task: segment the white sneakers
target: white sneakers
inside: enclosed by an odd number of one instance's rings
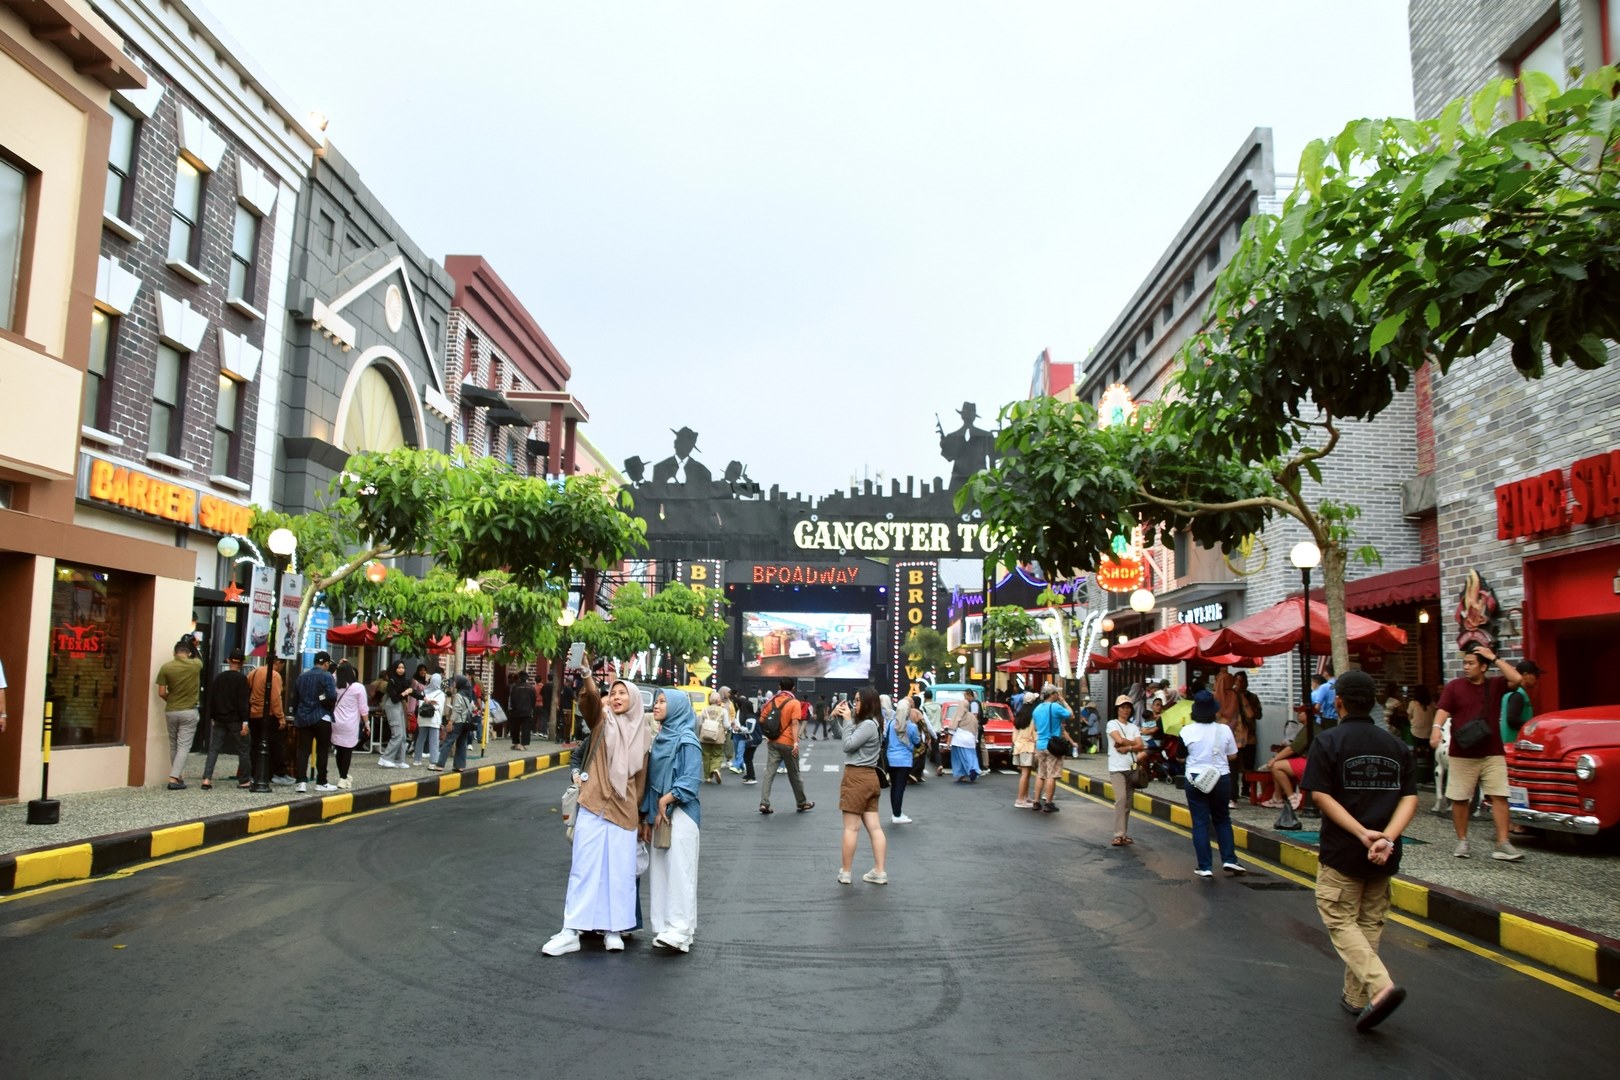
[[[541,949],[542,954],[549,956],[558,956],[579,951],[580,947],[580,936],[578,931],[565,928],[552,937]],[[622,938],[619,938],[619,949],[623,948]]]
[[[901,824],[907,824],[912,823],[912,819],[903,814],[895,817],[891,817],[891,823],[896,825]]]
[[[318,783],[315,788],[316,792],[329,792],[339,790],[339,786],[329,783]]]
[[[604,947],[606,951],[615,952],[619,952],[624,950],[625,944],[622,936],[618,933],[609,932],[604,934]]]
[[[377,763],[380,767],[392,769],[397,768],[408,767],[402,764],[397,764],[388,760],[379,758]]]
[[[888,876],[886,872],[878,870],[874,868],[863,875],[863,881],[873,884],[880,885],[888,884]]]
[[[653,945],[658,948],[664,948],[676,950],[682,953],[690,953],[690,943],[665,932],[654,936]]]
[[[352,779],[348,777],[343,777],[338,780],[336,787],[340,790],[352,790]]]
[[[296,785],[295,791],[300,794],[307,793],[307,783],[303,781],[299,781]]]
[[[852,875],[849,870],[839,869],[837,876],[837,881],[842,884],[852,884]]]

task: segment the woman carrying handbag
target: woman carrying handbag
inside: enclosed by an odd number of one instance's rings
[[[688,953],[695,934],[697,902],[696,898],[700,833],[699,785],[703,776],[705,749],[695,730],[696,716],[686,693],[655,691],[652,718],[661,725],[651,747],[646,791],[641,802],[641,840],[651,843],[649,874],[649,920],[655,933],[654,946]]]

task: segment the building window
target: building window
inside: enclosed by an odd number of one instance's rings
[[[1167,329],[1171,326],[1174,318],[1174,304],[1173,300],[1166,300],[1161,309],[1161,321],[1164,328]]]
[[[53,743],[64,747],[116,743],[121,739],[123,660],[129,578],[116,573],[56,562],[45,696],[53,706]]]
[[[1191,538],[1190,533],[1183,531],[1175,534],[1174,545],[1174,562],[1173,574],[1178,581],[1188,575],[1189,569]]]
[[[1191,300],[1194,294],[1194,280],[1192,275],[1188,274],[1181,282],[1181,291],[1183,300]]]
[[[464,341],[463,358],[460,381],[464,383],[476,383],[476,375],[478,344],[476,336],[470,332],[465,335]]]
[[[1217,242],[1207,250],[1205,257],[1205,265],[1206,271],[1213,273],[1217,270],[1219,264],[1220,252],[1219,243]]]
[[[1142,340],[1142,345],[1145,352],[1151,349],[1153,334],[1151,322],[1143,327],[1141,336]]]
[[[329,215],[323,211],[318,213],[318,237],[320,248],[324,250],[328,255],[335,254],[335,220]]]
[[[260,224],[259,218],[245,206],[238,204],[233,233],[228,298],[242,300],[251,304],[255,283]]]
[[[1540,71],[1550,76],[1562,87],[1567,81],[1567,66],[1564,56],[1562,28],[1555,23],[1544,35],[1532,44],[1514,63],[1514,76],[1521,79],[1527,71]],[[1517,115],[1521,118],[1527,114],[1527,105],[1520,87],[1515,94]]]
[[[133,188],[130,182],[134,173],[137,138],[137,122],[127,111],[115,105],[111,109],[112,127],[104,208],[106,214],[122,219],[129,217]]]
[[[20,332],[22,317],[20,301],[26,260],[25,232],[27,221],[29,176],[23,169],[0,156],[0,329]]]
[[[98,309],[93,311],[87,373],[84,387],[82,425],[104,430],[110,397],[110,376],[117,325],[115,317]]]
[[[186,366],[186,356],[168,345],[160,344],[157,349],[156,371],[150,417],[148,447],[151,452],[176,456],[181,432],[180,415],[181,389],[184,385],[184,370]]]
[[[204,182],[203,173],[182,156],[177,162],[176,185],[167,258],[196,266],[199,260]]]
[[[232,477],[241,402],[240,383],[222,373],[219,378],[219,390],[213,438],[211,469],[213,475]]]

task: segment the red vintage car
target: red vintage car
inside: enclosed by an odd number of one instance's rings
[[[1534,718],[1520,730],[1518,741],[1507,749],[1510,812],[1513,821],[1535,829],[1591,836],[1620,824],[1620,705],[1551,711]]]
[[[981,735],[989,764],[993,768],[999,764],[1011,769],[1014,714],[1007,705],[997,702],[981,703],[983,721]],[[941,709],[942,731],[940,745],[941,757],[948,761],[951,734],[965,707],[965,700],[943,702]]]

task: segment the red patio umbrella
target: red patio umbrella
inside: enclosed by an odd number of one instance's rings
[[[1057,671],[1053,659],[1052,650],[1048,647],[1032,653],[997,664],[998,670],[1005,672],[1019,674],[1048,673]],[[1109,670],[1117,666],[1117,662],[1109,657],[1094,653],[1090,656],[1086,671]],[[1079,655],[1078,646],[1070,646],[1070,661],[1071,671],[1079,668]]]
[[[387,644],[387,640],[379,641],[377,624],[367,622],[350,624],[330,628],[327,632],[327,639],[329,643],[347,647],[372,647],[382,644]],[[453,641],[448,637],[438,637],[430,640],[426,651],[431,654],[442,655],[453,651]],[[397,624],[392,627],[397,633]]]
[[[1175,623],[1160,630],[1111,648],[1111,656],[1117,661],[1135,661],[1145,663],[1165,663],[1188,662],[1220,666],[1241,666],[1258,667],[1262,662],[1254,655],[1231,652],[1206,654],[1217,633],[1192,623]]]
[[[1304,637],[1304,612],[1302,599],[1296,597],[1285,600],[1267,609],[1231,625],[1214,634],[1204,650],[1206,654],[1235,652],[1259,656],[1281,655],[1297,649]],[[1403,630],[1352,613],[1346,612],[1346,627],[1349,649],[1360,652],[1375,649],[1388,652],[1403,648],[1408,638]],[[1310,630],[1313,648],[1320,642],[1324,652],[1331,641],[1327,609],[1325,603],[1312,601],[1309,608]]]

